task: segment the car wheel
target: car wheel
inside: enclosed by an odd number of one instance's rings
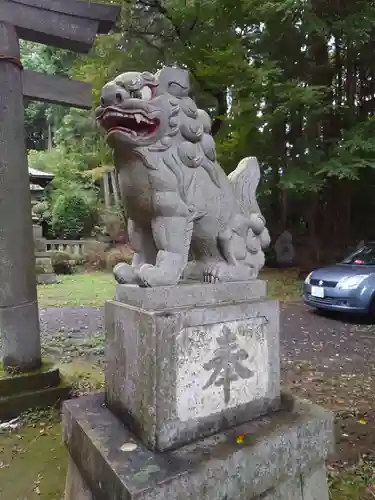
[[[374,296],[371,300],[368,310],[368,314],[371,320],[375,322],[375,298]]]

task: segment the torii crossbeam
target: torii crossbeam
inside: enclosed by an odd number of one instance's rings
[[[120,11],[119,6],[105,5],[79,0],[0,0],[0,334],[3,340],[2,353],[4,369],[25,372],[41,366],[40,330],[36,286],[34,245],[32,229],[31,206],[24,124],[24,97],[81,108],[91,108],[91,86],[85,83],[39,73],[23,69],[20,59],[19,38],[80,52],[88,52],[93,45],[96,35],[108,33],[116,21]]]

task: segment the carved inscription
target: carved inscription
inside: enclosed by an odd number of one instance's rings
[[[265,316],[256,316],[249,319],[188,328],[180,332],[178,339],[179,348],[178,354],[177,401],[179,417],[183,419],[202,417],[252,401],[267,396],[269,376],[269,360],[268,345],[265,326],[269,323]]]
[[[219,346],[216,350],[212,359],[203,365],[204,369],[208,371],[213,370],[208,382],[204,385],[203,389],[208,389],[213,383],[217,386],[223,386],[224,394],[224,400],[227,406],[230,400],[230,391],[231,383],[240,379],[248,379],[254,376],[254,372],[241,363],[249,358],[248,353],[239,347],[236,341],[236,334],[224,325],[222,329],[222,335],[216,340]]]

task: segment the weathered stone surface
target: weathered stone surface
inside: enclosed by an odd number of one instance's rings
[[[35,239],[34,242],[35,252],[40,253],[44,253],[47,251],[47,247],[46,240],[44,239]]]
[[[71,80],[66,78],[48,74],[48,75],[28,70],[24,70],[23,75],[23,93],[24,97],[43,102],[48,102],[58,104],[69,105],[76,108],[91,109],[92,105],[92,89],[89,83]]]
[[[250,280],[252,281],[208,284],[197,283],[193,281],[185,281],[176,286],[169,286],[153,288],[141,288],[136,285],[122,285],[118,284],[116,287],[116,300],[138,308],[160,311],[172,308],[185,307],[209,306],[243,302],[247,303],[252,300],[266,297],[267,291],[267,282],[260,280]]]
[[[65,500],[95,500],[92,495],[90,491],[73,460],[69,457],[67,478],[66,479]]]
[[[39,316],[35,316],[35,311],[37,311],[37,301],[27,304],[23,304],[7,307],[0,307],[0,330],[3,342],[3,364],[10,369],[14,369],[26,372],[39,368],[41,364],[41,358],[40,356],[41,348],[39,332]]]
[[[43,230],[41,225],[37,224],[33,224],[32,229],[33,227],[33,234],[34,240],[38,239],[42,239],[43,237]]]
[[[292,234],[288,231],[285,230],[277,239],[275,243],[276,260],[278,265],[283,266],[290,266],[293,264],[295,257],[295,251],[292,239]]]
[[[38,274],[37,277],[37,281],[38,285],[43,285],[56,284],[60,283],[60,281],[55,273],[48,273],[44,274]]]
[[[20,37],[24,39],[80,52],[88,52],[92,45],[98,32],[108,32],[113,25],[119,13],[119,7],[110,5],[98,6],[98,11],[93,15],[94,8],[90,9],[90,2],[54,0],[53,2],[45,2],[9,0],[3,0],[0,4],[0,20],[17,27],[17,31]],[[100,19],[101,14],[105,16],[104,20]],[[68,4],[68,8],[64,8],[64,4]],[[78,10],[74,5],[78,3]],[[83,14],[87,8],[87,15]],[[81,15],[75,13],[80,11]]]
[[[114,267],[115,278],[120,283],[154,287],[158,286],[175,285],[183,278],[212,283],[255,280],[265,261],[263,250],[270,244],[270,236],[256,200],[256,193],[260,177],[260,168],[256,158],[249,157],[242,160],[235,171],[227,177],[217,161],[215,142],[211,134],[211,120],[209,114],[198,107],[192,98],[189,73],[181,68],[165,67],[155,74],[147,72],[130,72],[121,74],[103,87],[99,106],[96,112],[98,122],[106,132],[108,143],[114,150],[114,159],[124,204],[129,222],[128,229],[131,244],[135,252],[132,264],[122,263]],[[122,124],[126,116],[126,129]]]
[[[40,272],[49,273],[53,273],[53,270],[52,261],[51,257],[40,257],[36,254],[36,265],[39,271]]]
[[[301,476],[299,473],[297,476],[290,479],[285,480],[275,487],[260,496],[257,496],[255,500],[304,500],[302,496],[301,480]],[[250,500],[246,498],[245,500]]]
[[[222,302],[215,305],[194,306],[193,299],[196,291],[198,302],[209,285],[186,285],[185,295],[176,286],[176,295],[180,300],[180,307],[170,307],[163,300],[167,295],[162,287],[159,302],[165,309],[157,311],[142,309],[115,301],[107,302],[105,311],[107,339],[106,394],[109,407],[126,421],[142,440],[152,447],[161,450],[169,449],[256,417],[278,408],[280,391],[279,335],[279,310],[277,302],[260,300],[249,302],[246,296],[251,287],[239,286],[236,294],[233,286],[221,285],[212,285]],[[145,304],[157,305],[158,288],[151,291],[144,289]],[[141,300],[142,289],[138,289],[130,302],[134,304]],[[176,306],[173,296],[169,291],[170,302]],[[206,305],[210,303],[212,296],[208,292]]]
[[[0,372],[0,397],[6,397],[25,392],[38,390],[50,387],[54,387],[60,385],[60,376],[58,368],[56,368],[50,363],[44,363],[40,369],[29,373],[16,375],[8,375]]]
[[[40,366],[40,341],[35,272],[34,247],[32,229],[31,202],[27,158],[24,140],[24,118],[21,68],[4,59],[0,64],[0,92],[1,96],[0,115],[0,280],[0,330],[3,336],[3,360],[6,365],[18,367],[25,371]],[[0,44],[2,56],[18,59],[20,55],[17,35],[13,27],[0,22]]]
[[[301,478],[302,486],[302,500],[329,500],[329,496],[327,480],[326,470],[324,466],[316,468],[311,474],[303,474]]]
[[[51,256],[48,252],[36,252],[35,256],[36,260],[36,266],[37,284],[42,285],[59,283],[59,280],[57,276],[54,271]],[[45,242],[45,240],[37,240],[36,243],[38,242]]]
[[[81,482],[85,484],[95,500],[253,500],[326,500],[326,485],[323,466],[328,454],[332,452],[334,444],[333,415],[312,404],[285,397],[280,411],[170,452],[155,453],[147,449],[104,405],[104,395],[91,395],[64,403],[64,440],[77,468],[75,472],[82,475]],[[305,451],[306,441],[302,436],[311,436],[312,445]],[[91,500],[90,496],[77,496],[73,500]],[[319,497],[315,495],[320,490],[313,485],[322,480]],[[243,443],[238,445],[238,435],[243,437]]]
[[[0,419],[5,421],[16,417],[27,410],[51,407],[60,406],[62,402],[70,397],[71,391],[71,387],[62,383],[55,387],[50,387],[39,390],[25,392],[6,397],[0,397]]]

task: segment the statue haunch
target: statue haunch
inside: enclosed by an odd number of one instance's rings
[[[132,265],[120,264],[113,269],[118,283],[129,283],[152,287],[177,284],[180,279],[194,279],[212,283],[218,281],[242,281],[255,278],[264,264],[263,249],[269,245],[270,237],[256,201],[256,190],[261,175],[256,158],[245,158],[228,178],[216,161],[215,143],[211,135],[211,121],[207,113],[198,108],[189,96],[190,88],[188,72],[175,68],[165,68],[156,74],[132,72],[122,74],[102,88],[100,107],[96,110],[97,121],[106,132],[109,145],[113,148],[123,202],[129,221],[129,235],[131,244],[135,252]]]

